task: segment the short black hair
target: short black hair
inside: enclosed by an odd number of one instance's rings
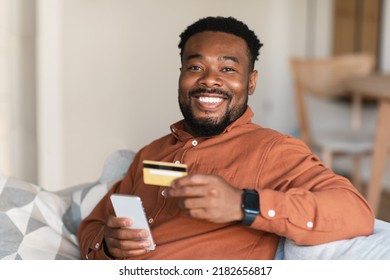
[[[194,35],[201,32],[208,31],[214,31],[223,32],[235,35],[245,40],[248,47],[249,53],[251,71],[252,69],[253,71],[255,62],[258,58],[260,49],[263,45],[259,40],[254,31],[250,30],[246,24],[232,17],[224,17],[218,16],[216,17],[210,17],[202,18],[197,21],[186,28],[180,35],[180,41],[178,46],[180,50],[180,56],[182,57],[184,47],[189,38]]]

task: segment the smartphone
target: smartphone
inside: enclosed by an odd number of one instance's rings
[[[144,229],[148,231],[149,235],[148,239],[152,245],[146,249],[151,250],[155,250],[155,245],[145,213],[142,202],[141,198],[137,196],[130,195],[116,194],[112,194],[110,198],[116,215],[118,217],[124,217],[132,219],[133,223],[129,228],[136,229]]]

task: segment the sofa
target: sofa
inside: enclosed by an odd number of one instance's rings
[[[105,162],[101,176],[98,180],[67,188],[62,191],[56,192],[47,191],[44,188],[16,178],[0,175],[0,259],[27,260],[72,260],[79,259],[79,248],[76,234],[80,220],[87,216],[96,204],[112,186],[116,182],[124,176],[134,156],[134,152],[127,150],[119,150],[112,153]],[[277,260],[296,260],[323,259],[327,260],[338,259],[360,260],[365,259],[374,260],[383,259],[390,260],[390,223],[376,219],[375,224],[375,231],[373,235],[358,237],[348,240],[342,240],[315,246],[299,246],[289,239],[281,238],[275,258]]]

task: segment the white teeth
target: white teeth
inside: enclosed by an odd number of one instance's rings
[[[222,102],[223,99],[218,97],[199,97],[199,101],[207,103],[217,103]]]

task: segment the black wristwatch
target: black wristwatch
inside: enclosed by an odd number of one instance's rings
[[[260,213],[260,207],[259,196],[258,192],[254,190],[244,189],[243,191],[242,200],[243,220],[241,221],[242,223],[247,225],[251,225],[255,219]]]

